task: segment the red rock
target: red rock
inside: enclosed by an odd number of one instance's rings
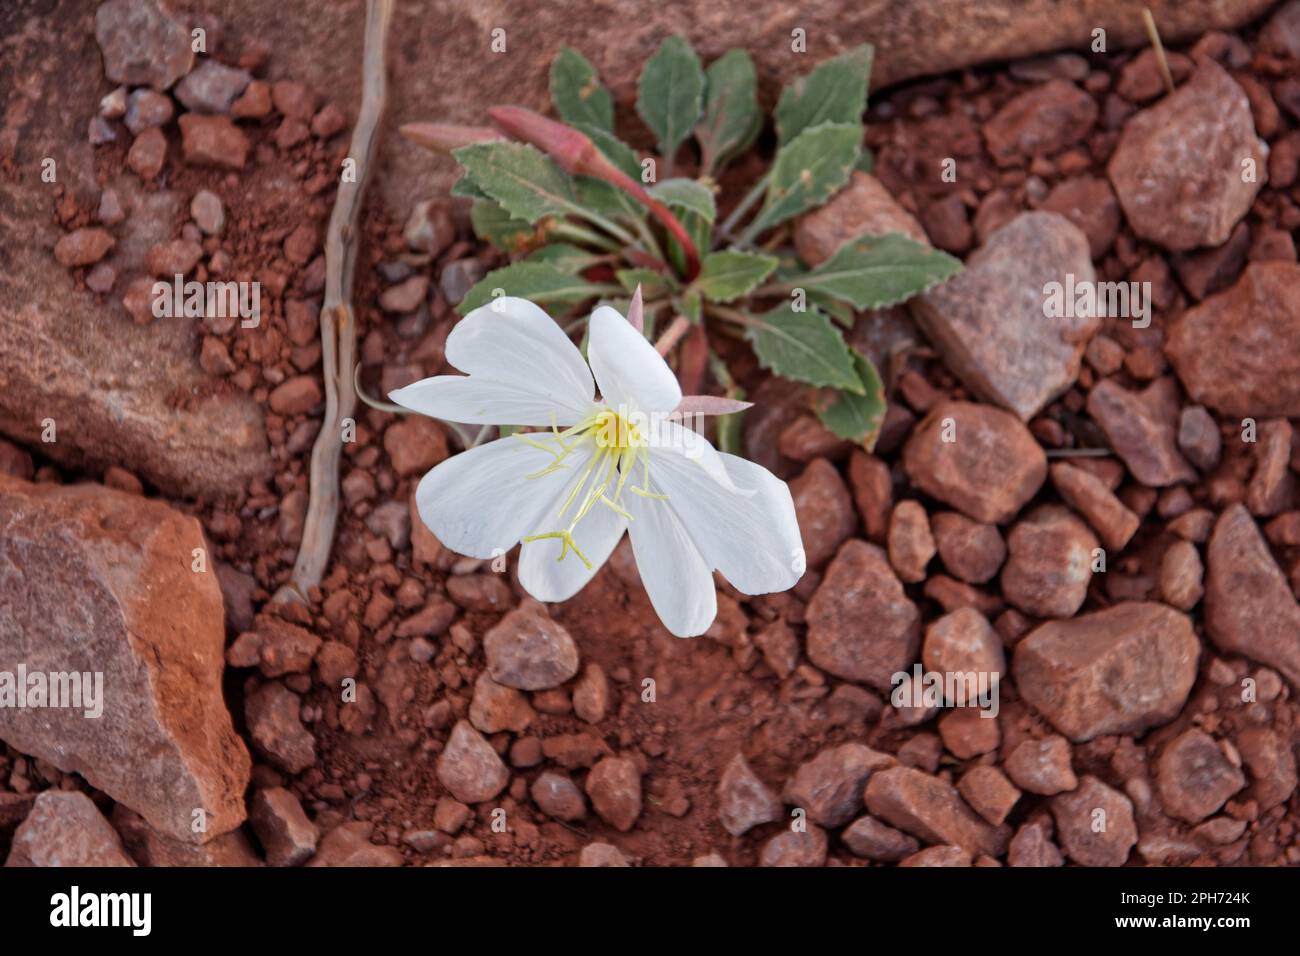
[[[373,845],[369,840],[373,825],[369,822],[357,820],[341,824],[327,834],[320,842],[318,850],[307,865],[311,867],[397,867],[403,864],[402,853],[393,847]]]
[[[1065,508],[1055,505],[1043,505],[1013,526],[1007,538],[1008,558],[1001,574],[1002,592],[1008,601],[1026,613],[1038,617],[1071,617],[1083,605],[1092,576],[1097,540],[1083,523]]]
[[[1052,842],[1046,822],[1039,821],[1022,825],[1010,842],[1007,865],[1014,867],[1054,867],[1063,865],[1064,860],[1060,852]]]
[[[867,784],[865,795],[866,806],[872,815],[927,842],[958,846],[970,853],[983,853],[996,857],[1004,852],[1009,834],[1005,829],[992,827],[970,810],[952,785],[941,779],[912,768],[900,766],[876,772]]]
[[[908,598],[880,548],[855,539],[846,542],[830,565],[807,610],[807,655],[816,666],[836,676],[869,684],[881,691],[890,689],[892,674],[905,670],[915,658],[919,640],[919,615],[915,604]],[[872,621],[871,628],[863,628],[863,621]]]
[[[827,204],[800,218],[795,227],[795,246],[801,260],[811,268],[831,258],[843,243],[863,235],[898,232],[921,243],[929,244],[926,234],[914,217],[901,207],[878,179],[862,171],[854,171],[848,185],[836,194]]]
[[[1300,59],[1300,2],[1291,0],[1278,8],[1261,31],[1259,37],[1259,46],[1264,52],[1293,59]]]
[[[903,451],[903,463],[910,480],[924,492],[955,507],[974,520],[989,523],[1003,523],[1010,520],[1041,486],[1047,474],[1046,457],[1029,430],[1011,414],[988,406],[964,402],[946,402],[936,407],[916,428]]]
[[[1249,264],[1240,280],[1231,288],[1188,310],[1170,329],[1165,351],[1185,388],[1194,400],[1235,418],[1300,417],[1300,355],[1292,346],[1300,337],[1300,264],[1272,261]]]
[[[282,415],[295,415],[307,412],[319,404],[323,397],[320,386],[314,375],[300,375],[287,380],[275,388],[269,395],[268,403],[272,411]]]
[[[945,197],[929,204],[922,211],[922,222],[926,232],[934,246],[945,251],[958,255],[962,254],[969,249],[972,243],[973,233],[962,197],[957,194],[950,194]]]
[[[115,240],[106,230],[96,227],[77,229],[63,236],[54,246],[54,255],[59,264],[67,268],[77,267],[90,265],[102,259],[115,244]]]
[[[173,18],[164,6],[154,0],[106,0],[95,12],[95,36],[103,56],[105,74],[111,82],[132,85],[147,85],[164,91],[191,69],[194,59],[189,33],[184,24]]]
[[[316,98],[305,85],[296,81],[282,80],[274,84],[271,91],[273,103],[277,111],[285,116],[307,122],[311,120],[315,111]]]
[[[257,749],[275,765],[289,773],[297,774],[316,762],[316,746],[314,738],[301,723],[301,701],[298,696],[278,681],[269,681],[245,698],[245,715],[249,733]]]
[[[147,89],[139,89],[130,94],[124,122],[133,135],[137,135],[150,128],[163,126],[170,122],[174,114],[174,103],[169,96]]]
[[[1075,741],[1085,741],[1101,734],[1137,734],[1171,720],[1179,713],[1195,680],[1200,645],[1187,617],[1165,606],[1146,602],[1125,602],[1103,611],[1041,625],[1017,645],[1011,669],[1023,699],[1045,716],[1054,727]]]
[[[992,578],[1001,567],[1006,557],[1006,546],[1000,533],[994,525],[976,522],[956,512],[941,512],[931,517],[931,525],[939,554],[946,569],[958,579],[971,584],[983,584]]]
[[[340,109],[332,103],[328,103],[312,118],[311,129],[313,135],[321,139],[329,139],[344,129],[347,124],[346,118]]]
[[[925,671],[946,675],[976,675],[984,675],[989,687],[996,687],[1001,675],[1006,672],[1005,657],[1001,641],[985,617],[973,608],[962,608],[945,615],[934,621],[926,630],[921,657]],[[957,701],[948,701],[947,706],[955,706]],[[976,706],[969,698],[966,706]],[[969,687],[971,678],[963,677]]]
[[[145,261],[146,267],[151,275],[162,278],[171,278],[176,275],[185,276],[192,272],[202,258],[204,251],[199,243],[184,239],[176,239],[163,242],[152,247],[146,255]]]
[[[441,425],[432,419],[422,416],[411,416],[389,426],[384,433],[384,448],[389,457],[395,471],[401,476],[423,474],[447,458],[449,453],[446,434]]]
[[[825,864],[827,853],[827,839],[825,831],[820,827],[809,824],[803,831],[786,830],[773,837],[764,845],[759,858],[759,865],[765,867],[819,867]]]
[[[842,832],[840,836],[846,847],[856,856],[880,862],[895,862],[916,852],[919,848],[919,843],[915,838],[882,823],[869,816],[863,816],[854,822]]]
[[[802,474],[789,483],[805,553],[806,566],[811,569],[820,568],[834,555],[842,543],[854,533],[858,523],[848,490],[835,467],[824,459],[816,459],[809,463]]]
[[[321,646],[321,639],[308,630],[283,620],[267,616],[257,619],[255,632],[258,638],[259,666],[266,677],[273,678],[293,673],[305,673],[309,671],[316,653]]]
[[[291,263],[300,266],[306,265],[314,256],[319,246],[319,234],[315,226],[309,223],[304,223],[295,228],[286,238],[283,246],[286,259]]]
[[[289,791],[281,787],[255,790],[249,806],[249,821],[266,853],[267,861],[271,866],[297,866],[307,861],[316,851],[319,834],[318,828],[307,818],[297,798]]]
[[[1061,843],[1067,855],[1075,862],[1085,866],[1115,867],[1124,865],[1138,838],[1131,800],[1092,776],[1085,776],[1076,790],[1054,797],[1050,803]]]
[[[1212,471],[1219,463],[1221,451],[1221,437],[1217,425],[1212,417],[1202,406],[1188,406],[1183,408],[1180,414],[1177,442],[1180,450],[1193,465],[1204,472]]]
[[[252,80],[246,88],[241,96],[231,104],[230,113],[233,117],[241,119],[262,119],[268,116],[272,109],[270,86],[266,82],[259,80]]]
[[[1182,540],[1172,543],[1162,558],[1160,573],[1160,593],[1165,602],[1183,611],[1190,611],[1200,600],[1203,594],[1203,566],[1198,552],[1194,544]]]
[[[608,711],[609,701],[609,684],[605,672],[598,663],[589,663],[584,670],[582,677],[575,683],[573,691],[573,708],[576,715],[586,723],[597,724],[604,719]]]
[[[1166,745],[1155,765],[1158,792],[1165,811],[1169,815],[1193,824],[1198,823],[1217,811],[1229,799],[1246,785],[1245,776],[1230,762],[1217,742],[1202,730],[1191,728]]]
[[[1244,506],[1234,503],[1221,514],[1210,537],[1206,553],[1207,572],[1205,603],[1205,630],[1215,645],[1224,651],[1244,655],[1279,670],[1294,687],[1300,688],[1300,605],[1270,552],[1258,528]]]
[[[1109,162],[1108,173],[1129,224],[1138,236],[1178,252],[1202,246],[1216,246],[1228,240],[1234,226],[1248,211],[1266,175],[1267,146],[1256,136],[1250,105],[1244,92],[1221,66],[1209,59],[1200,61],[1194,76],[1174,93],[1129,119]],[[1244,159],[1253,160],[1257,174],[1250,182],[1241,173]]]
[[[552,818],[566,822],[575,822],[586,817],[586,801],[581,791],[567,775],[548,770],[540,774],[534,781],[530,788],[530,795],[540,810]]]
[[[863,788],[873,772],[894,765],[893,756],[875,751],[863,744],[847,743],[822,750],[815,757],[799,766],[785,785],[783,799],[786,804],[804,809],[810,821],[831,828],[843,826],[861,811]]]
[[[975,766],[966,772],[958,783],[958,790],[968,803],[993,826],[1001,825],[1022,794],[997,767],[985,766]]]
[[[970,853],[958,847],[944,845],[927,848],[900,861],[898,865],[902,867],[967,867],[972,866]]]
[[[878,458],[856,450],[849,459],[848,473],[853,499],[867,537],[877,543],[884,543],[889,519],[892,509],[892,481],[888,466]]]
[[[514,602],[514,596],[509,587],[500,575],[493,573],[455,575],[448,580],[447,585],[448,594],[455,603],[466,610],[488,613],[506,611]]]
[[[227,113],[237,98],[244,92],[251,82],[251,76],[246,70],[229,67],[213,59],[206,59],[179,82],[175,90],[176,97],[189,110],[201,113]]]
[[[997,721],[988,716],[987,712],[968,707],[943,712],[938,723],[939,735],[944,747],[959,760],[968,760],[996,750],[1000,745],[1001,737]]]
[[[1101,426],[1115,451],[1138,481],[1152,488],[1196,480],[1196,473],[1179,452],[1176,440],[1179,414],[1177,388],[1172,378],[1165,377],[1154,382],[1141,393],[1130,392],[1109,379],[1099,382],[1090,392],[1087,405],[1088,414]]]
[[[1037,208],[1041,211],[1058,213],[1073,222],[1087,237],[1091,257],[1095,260],[1102,259],[1114,243],[1120,224],[1120,212],[1118,202],[1109,184],[1105,179],[1089,176],[1083,176],[1062,181],[1057,184]]]
[[[946,365],[976,396],[1010,410],[1026,422],[1075,382],[1087,341],[1099,325],[1097,317],[1076,314],[1071,301],[1068,315],[1045,317],[1047,284],[1059,283],[1063,305],[1071,280],[1077,285],[1094,282],[1095,277],[1086,236],[1064,216],[1042,211],[1023,213],[996,231],[968,260],[963,272],[911,302],[912,315],[942,356]]]
[[[1296,760],[1287,739],[1270,729],[1259,727],[1250,727],[1241,731],[1234,740],[1252,780],[1243,797],[1257,802],[1262,812],[1285,803],[1297,787],[1297,773]]]
[[[134,867],[134,863],[126,853],[117,834],[87,795],[77,791],[47,790],[38,795],[29,814],[14,834],[5,867]]]
[[[924,507],[915,500],[900,501],[894,509],[891,518],[888,540],[889,559],[901,580],[912,583],[925,580],[925,567],[937,551]]]
[[[380,296],[379,302],[382,309],[389,312],[404,313],[413,311],[423,302],[428,291],[429,279],[427,275],[417,274],[396,285],[385,290]]]
[[[1000,166],[1010,166],[1022,159],[1051,154],[1086,138],[1097,120],[1098,109],[1093,99],[1072,83],[1065,80],[1054,79],[1017,96],[1008,102],[984,125],[983,132],[989,152]]]
[[[1109,550],[1120,551],[1126,546],[1140,525],[1140,519],[1111,492],[1101,480],[1085,470],[1063,462],[1051,465],[1050,474],[1053,484],[1064,501],[1085,517]]]
[[[1078,780],[1072,768],[1070,744],[1063,737],[1051,735],[1042,739],[1030,739],[1024,741],[1008,754],[1004,762],[1004,768],[1012,780],[1022,789],[1038,795],[1049,796],[1073,790],[1078,786]]]
[[[1166,89],[1160,64],[1161,59],[1151,48],[1143,50],[1121,69],[1115,92],[1129,101],[1140,103],[1154,99],[1164,93]],[[1190,58],[1171,51],[1162,56],[1176,85],[1180,83],[1191,73],[1193,64]]]
[[[1291,471],[1293,428],[1285,418],[1259,422],[1253,474],[1247,487],[1245,502],[1254,515],[1265,517],[1274,515],[1288,508],[1293,500],[1296,483]]]
[[[473,697],[469,711],[469,721],[480,731],[487,734],[495,734],[503,731],[522,732],[532,723],[535,715],[524,694],[517,690],[497,683],[486,672],[481,674],[475,684]]]
[[[489,743],[466,720],[459,720],[456,724],[437,763],[437,775],[440,782],[459,800],[467,804],[479,803],[492,799],[504,789],[509,780],[510,773]]]
[[[246,164],[249,147],[249,142],[245,134],[226,117],[185,113],[180,116],[179,121],[182,137],[182,148],[184,160],[191,165],[208,166],[241,171]]]
[[[1182,284],[1194,300],[1201,301],[1207,296],[1228,286],[1237,280],[1246,262],[1251,246],[1251,232],[1245,222],[1239,222],[1233,229],[1229,239],[1219,247],[1200,252],[1182,254],[1174,256],[1172,261]]]
[[[190,567],[207,546],[198,522],[154,501],[93,485],[34,485],[0,474],[0,671],[15,672],[19,663],[58,662],[57,670],[103,673],[102,716],[87,720],[84,708],[0,708],[0,737],[15,749],[82,776],[94,786],[144,815],[160,833],[200,843],[237,827],[244,819],[243,793],[249,776],[249,755],[231,726],[221,689],[224,639],[221,592],[212,568],[197,574]],[[192,832],[193,810],[202,807],[207,812],[207,833]]]
[[[640,815],[642,807],[641,774],[634,761],[625,757],[604,757],[593,766],[586,780],[586,790],[595,811],[605,822],[622,832],[630,830]]]
[[[507,615],[484,636],[483,644],[488,670],[494,680],[503,685],[529,691],[542,690],[557,687],[576,675],[579,665],[578,648],[565,628],[542,613],[528,608],[519,608]]]
[[[782,819],[783,811],[781,803],[771,791],[752,770],[741,754],[736,754],[725,767],[717,787],[718,817],[724,828],[734,836],[740,836],[757,826]]]

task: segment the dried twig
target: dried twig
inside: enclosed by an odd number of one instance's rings
[[[1155,54],[1167,92],[1171,94],[1176,90],[1165,52],[1152,14],[1149,8],[1144,7],[1142,13],[1144,24]]]
[[[339,489],[338,468],[343,443],[342,430],[344,420],[353,417],[357,403],[353,374],[356,346],[355,316],[351,303],[362,203],[375,151],[379,124],[386,102],[385,46],[394,0],[368,0],[365,25],[362,100],[348,155],[355,163],[356,175],[341,181],[326,235],[326,281],[324,301],[320,315],[326,406],[324,419],[311,455],[309,501],[301,544],[290,582],[277,591],[276,601],[291,600],[306,602],[309,590],[320,583],[329,560],[338,516]]]

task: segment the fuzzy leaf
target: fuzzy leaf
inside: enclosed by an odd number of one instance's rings
[[[550,89],[552,100],[560,116],[569,124],[588,123],[605,130],[613,129],[613,101],[610,92],[600,84],[594,67],[578,51],[565,46],[552,62],[550,74]]]
[[[856,353],[854,357],[857,374],[864,388],[864,395],[841,390],[837,391],[834,398],[818,412],[819,418],[828,429],[841,438],[861,444],[869,451],[873,449],[885,416],[886,402],[883,383],[873,363],[862,355]]]
[[[622,286],[630,292],[634,292],[638,285],[642,286],[643,296],[647,298],[653,298],[675,291],[677,284],[670,276],[652,269],[644,268],[628,268],[616,270],[616,276]]]
[[[491,301],[494,289],[502,289],[505,295],[527,298],[540,306],[555,306],[562,310],[599,295],[605,287],[597,286],[578,276],[565,272],[551,263],[524,261],[490,272],[467,293],[457,309],[461,316]]]
[[[863,386],[855,370],[853,357],[841,335],[822,312],[812,306],[801,312],[795,312],[789,301],[756,318],[760,325],[749,328],[749,337],[761,365],[774,373],[790,379],[820,386],[831,386],[861,393]]]
[[[706,186],[695,180],[683,178],[672,178],[658,183],[649,189],[650,194],[670,208],[678,208],[688,210],[703,218],[709,223],[714,223],[716,216],[716,206],[713,192]]]
[[[587,123],[580,122],[573,124],[574,128],[588,136],[603,155],[625,174],[634,179],[639,179],[641,172],[640,160],[633,149],[609,131]]]
[[[451,196],[458,198],[477,199],[490,199],[475,183],[472,176],[467,173],[461,176],[453,185],[450,191]]]
[[[791,142],[780,148],[773,163],[770,182],[763,207],[746,231],[746,235],[754,236],[824,202],[847,182],[859,154],[862,132],[862,125],[825,123],[805,130]]]
[[[701,115],[705,76],[698,57],[686,39],[678,34],[666,38],[645,66],[640,77],[637,104],[637,112],[657,138],[661,155],[669,163]]]
[[[489,199],[475,200],[471,208],[471,222],[475,233],[479,238],[508,253],[517,253],[525,250],[538,239],[538,230],[529,223],[513,217],[497,203]]]
[[[646,208],[633,197],[604,180],[585,176],[576,176],[573,182],[578,205],[608,218],[632,220],[643,219],[646,213]]]
[[[810,73],[793,81],[782,92],[774,113],[779,145],[791,143],[802,131],[824,123],[847,124],[861,123],[867,100],[867,90],[874,54],[871,44],[863,44],[820,64]]]
[[[531,145],[503,141],[470,145],[456,150],[453,154],[480,189],[496,201],[514,217],[533,223],[546,216],[561,215],[574,211],[576,207],[572,180],[555,162]]]
[[[902,302],[959,272],[962,264],[956,258],[915,241],[899,233],[890,233],[885,235],[867,235],[844,243],[831,258],[806,275],[790,280],[790,284],[829,294],[860,310],[882,308]]]
[[[775,257],[740,251],[732,250],[710,253],[703,258],[700,275],[694,281],[694,285],[704,299],[720,303],[731,302],[749,292],[763,282],[779,262]]]
[[[686,317],[693,323],[698,325],[702,319],[703,313],[703,303],[698,291],[692,288],[688,288],[679,299],[673,301],[678,312]]]
[[[762,115],[758,107],[756,93],[756,75],[753,62],[748,53],[735,48],[713,62],[708,68],[704,114],[694,133],[701,147],[703,173],[711,176],[726,162],[752,144],[762,126]]]
[[[600,257],[596,254],[571,243],[557,242],[540,247],[527,257],[527,261],[547,263],[568,274],[576,274],[594,264]]]

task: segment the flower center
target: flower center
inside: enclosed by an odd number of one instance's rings
[[[517,433],[515,437],[554,456],[555,460],[544,468],[526,477],[532,481],[569,467],[565,460],[577,452],[594,446],[594,451],[558,510],[558,520],[572,514],[567,528],[525,537],[524,542],[558,538],[562,545],[559,560],[563,560],[570,550],[590,569],[591,563],[574,542],[573,531],[581,520],[599,503],[629,520],[633,518],[620,504],[621,496],[639,461],[643,472],[641,487],[631,486],[626,489],[645,498],[665,500],[667,496],[650,492],[648,445],[640,428],[625,415],[608,408],[601,408],[563,432],[553,425],[551,433]]]

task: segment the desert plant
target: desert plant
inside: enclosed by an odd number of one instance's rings
[[[775,150],[769,169],[720,223],[717,180],[723,167],[757,145],[765,122],[757,101],[755,68],[747,52],[733,49],[705,68],[686,39],[670,35],[646,64],[639,79],[637,113],[658,142],[658,157],[641,157],[614,134],[614,100],[583,55],[566,47],[553,62],[549,85],[559,121],[514,106],[488,110],[496,128],[419,123],[402,128],[409,139],[454,156],[465,172],[451,193],[472,201],[471,221],[478,237],[515,258],[474,286],[458,307],[462,315],[503,294],[528,298],[561,318],[602,300],[626,313],[628,298],[639,285],[643,292],[646,335],[658,333],[661,352],[702,324],[703,335],[741,334],[749,341],[764,369],[820,388],[819,417],[836,434],[871,447],[885,412],[884,387],[870,359],[848,347],[841,330],[852,325],[856,311],[898,304],[955,273],[958,260],[899,234],[864,235],[845,242],[828,260],[810,269],[790,249],[790,226],[794,218],[825,203],[848,182],[853,170],[871,165],[861,141],[873,48],[865,44],[825,62],[784,88],[774,111]],[[692,134],[698,149],[698,177],[673,177],[673,163]],[[709,366],[729,397],[743,397],[710,346]],[[718,436],[724,447],[735,444],[735,415]]]

